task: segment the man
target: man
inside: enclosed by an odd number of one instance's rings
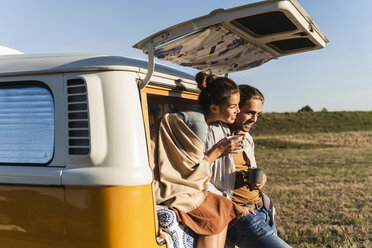
[[[224,195],[233,200],[236,204],[247,206],[251,211],[236,222],[237,223],[229,229],[227,235],[230,240],[240,248],[251,247],[263,248],[282,247],[291,247],[278,237],[272,213],[273,211],[271,202],[266,198],[261,190],[264,186],[266,182],[266,175],[264,175],[261,184],[247,184],[246,175],[249,168],[257,168],[254,153],[254,145],[253,140],[249,132],[251,128],[256,122],[258,117],[261,112],[264,98],[261,92],[256,88],[246,85],[240,85],[240,104],[239,102],[240,111],[237,115],[235,122],[230,128],[232,134],[245,134],[246,146],[243,152],[236,153],[222,156],[215,163],[212,168],[211,184],[209,188],[212,192]],[[214,132],[216,123],[209,126],[209,131],[206,145],[215,143],[219,137]],[[265,207],[263,199],[265,197]]]

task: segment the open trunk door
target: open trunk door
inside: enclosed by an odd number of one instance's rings
[[[149,72],[152,73],[153,61],[154,56],[161,60],[170,61],[179,65],[186,66],[205,71],[210,71],[215,74],[222,74],[245,70],[259,66],[274,58],[324,48],[328,40],[306,12],[296,0],[269,0],[228,9],[220,9],[214,10],[210,14],[175,25],[152,35],[134,45],[134,47],[142,50],[149,55]]]

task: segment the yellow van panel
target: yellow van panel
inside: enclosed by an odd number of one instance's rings
[[[13,248],[62,248],[64,241],[64,211],[63,207],[64,197],[64,190],[62,187],[16,186],[8,186],[0,185],[0,247]]]
[[[8,186],[0,185],[0,247],[13,248],[117,248],[127,248],[131,247],[140,248],[159,247],[156,243],[153,205],[151,185],[137,186],[103,187],[74,187]]]
[[[159,247],[156,242],[154,214],[151,185],[145,185],[141,186],[94,187],[66,187],[66,247],[71,248],[79,248],[83,247],[96,248],[131,248],[140,248]]]

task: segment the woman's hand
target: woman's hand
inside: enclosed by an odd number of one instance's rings
[[[233,139],[229,139],[225,138],[221,140],[215,145],[213,149],[211,149],[207,155],[211,165],[220,155],[224,154],[237,153],[242,152],[242,150],[245,146],[245,135],[241,135],[243,136]]]
[[[223,154],[238,153],[242,151],[242,150],[245,146],[244,139],[245,141],[245,136],[243,135],[240,137],[238,137],[234,139],[229,139],[225,138],[221,140],[216,144],[215,148],[217,149]]]

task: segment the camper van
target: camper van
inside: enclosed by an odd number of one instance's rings
[[[198,91],[192,75],[155,63],[154,58],[218,74],[225,74],[257,67],[273,59],[292,54],[324,48],[328,40],[301,6],[295,0],[271,0],[228,9],[218,9],[207,15],[176,25],[152,35],[133,46],[148,54],[148,61],[117,56],[70,54],[55,54],[33,55],[17,54],[0,56],[0,246],[10,248],[83,248],[106,248],[193,247],[196,237],[182,226],[175,227],[186,233],[183,238],[172,236],[175,232],[167,230],[173,215],[166,215],[166,208],[155,205],[152,190],[152,177],[151,126],[166,113],[174,112],[197,103]]]

